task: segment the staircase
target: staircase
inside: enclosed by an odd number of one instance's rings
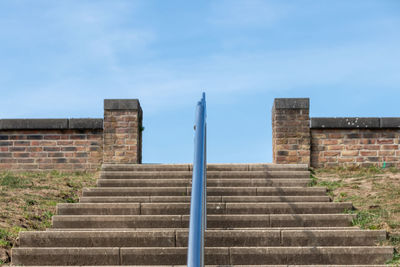
[[[392,258],[394,248],[376,245],[386,239],[386,231],[361,230],[350,225],[354,216],[343,212],[352,209],[352,204],[331,202],[324,187],[306,187],[310,181],[307,165],[241,164],[207,164],[207,228],[205,239],[205,264],[210,265],[265,265],[277,266],[300,265],[336,265],[379,266]],[[85,188],[79,203],[57,205],[57,214],[53,217],[52,228],[42,232],[20,232],[20,247],[12,249],[12,261],[14,265],[49,265],[53,266],[66,265],[110,265],[185,265],[186,261],[190,202],[191,164],[161,165],[150,164],[136,165],[111,165],[103,164],[97,188]]]

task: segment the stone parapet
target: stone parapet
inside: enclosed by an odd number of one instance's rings
[[[276,98],[272,110],[273,154],[273,162],[279,164],[305,164],[309,165],[310,161],[310,133],[309,102],[309,98]]]
[[[104,135],[103,133],[104,146],[103,163],[142,163],[142,119],[143,113],[138,99],[104,99]]]

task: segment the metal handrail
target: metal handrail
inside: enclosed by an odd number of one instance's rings
[[[202,98],[197,104],[196,111],[195,134],[195,146],[193,167],[192,186],[189,229],[187,265],[189,267],[204,267],[204,234],[206,227],[206,146],[206,106],[205,93],[203,93]]]

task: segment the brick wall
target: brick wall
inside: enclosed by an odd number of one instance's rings
[[[0,119],[0,170],[48,170],[77,171],[95,171],[104,163],[142,163],[142,121],[143,113],[138,99],[105,99],[104,104],[104,119]]]
[[[400,167],[400,118],[358,118],[354,117],[344,118],[309,118],[309,100],[302,98],[277,98],[274,102],[272,113],[273,153],[273,162],[285,164],[294,163],[306,163],[313,167],[361,166],[365,167],[372,166],[391,166]]]
[[[0,120],[0,169],[5,170],[53,170],[51,169],[72,171],[79,170],[94,170],[98,169],[102,161],[103,132],[102,119],[40,119],[20,120]]]
[[[299,98],[295,99],[289,98],[276,98],[272,110],[273,147],[273,162],[279,164],[310,164],[310,153],[309,104],[309,99],[305,98]]]
[[[400,130],[399,118],[313,118],[311,121],[311,138],[312,142],[311,149],[311,166],[315,167],[358,166],[367,167],[372,165],[377,166],[388,166],[400,167],[400,152],[399,148]]]

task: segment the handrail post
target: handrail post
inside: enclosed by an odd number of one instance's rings
[[[192,188],[190,210],[189,235],[188,238],[188,246],[187,267],[204,267],[204,238],[206,226],[206,166],[206,106],[205,93],[203,93],[201,101],[199,101],[196,107],[195,138],[195,145],[192,182]]]

